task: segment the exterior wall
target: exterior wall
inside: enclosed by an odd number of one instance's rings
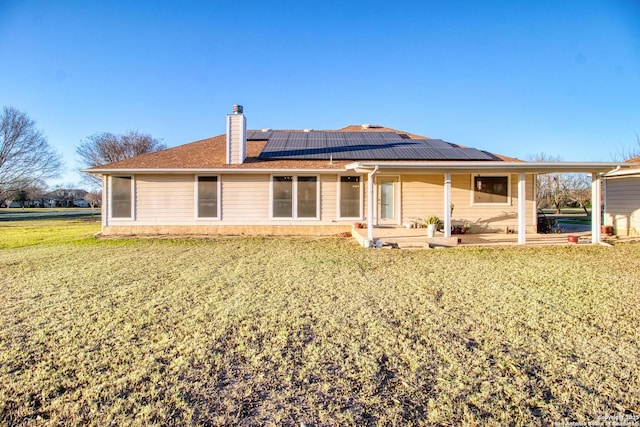
[[[182,234],[189,235],[220,234],[334,234],[349,230],[354,219],[344,220],[338,218],[339,174],[318,174],[320,188],[319,219],[271,219],[271,174],[246,174],[219,174],[221,207],[219,219],[200,220],[196,218],[195,209],[195,175],[189,174],[159,175],[134,175],[134,195],[135,217],[131,219],[103,218],[103,233],[108,234]],[[504,231],[506,227],[517,229],[517,197],[518,175],[513,173],[510,178],[510,203],[506,205],[472,205],[472,174],[452,174],[453,224],[471,223],[471,232]],[[400,202],[400,223],[412,222],[433,215],[444,218],[444,174],[404,174],[399,176]],[[527,202],[527,232],[535,232],[536,222],[534,199],[534,180],[532,175],[527,175],[526,182]],[[367,217],[367,175],[363,173],[361,177],[362,193],[362,217]],[[110,189],[105,179],[105,201],[110,199]]]
[[[628,176],[630,177],[606,178],[606,209],[604,221],[604,225],[613,225],[614,229],[614,233],[620,236],[636,236],[640,235],[640,176]]]
[[[219,219],[196,219],[196,188],[195,175],[187,174],[159,175],[134,175],[134,197],[135,217],[131,219],[110,218],[110,207],[103,217],[103,232],[111,234],[243,234],[247,233],[262,234],[288,234],[283,232],[288,226],[291,234],[318,234],[318,230],[324,230],[319,234],[332,234],[350,230],[353,220],[338,220],[338,187],[339,183],[337,174],[326,174],[318,175],[319,195],[319,219],[271,219],[271,174],[219,174],[221,207]],[[104,192],[105,201],[110,200],[111,195],[108,178],[104,180]]]
[[[497,204],[473,205],[472,174],[451,174],[451,200],[454,207],[451,217],[453,225],[471,224],[471,232],[504,232],[506,228],[517,229],[518,216],[518,174],[510,174],[510,201],[509,205]],[[418,175],[402,175],[402,205],[403,209],[402,222],[407,223],[434,215],[444,219],[444,174]],[[535,183],[534,176],[527,174],[526,179],[526,221],[528,233],[535,233],[537,219],[534,200],[535,195],[534,188]]]
[[[269,224],[270,200],[270,175],[228,175],[226,174],[221,176],[222,196],[222,212],[221,221],[212,221],[210,225],[226,224],[233,225],[260,224]]]
[[[165,175],[137,175],[135,179],[135,195],[136,199],[135,208],[135,219],[137,223],[152,224],[156,223],[175,224],[182,224],[194,221],[194,176],[179,175],[175,176]]]
[[[408,223],[421,220],[429,217],[433,215],[443,218],[444,208],[444,174],[434,174],[432,175],[401,175],[402,216],[402,223]]]
[[[321,175],[320,182],[320,220],[324,223],[330,222],[337,219],[338,211],[337,201],[338,193],[338,179],[337,175]]]

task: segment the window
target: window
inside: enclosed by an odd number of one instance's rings
[[[111,218],[132,218],[133,205],[132,194],[133,180],[131,176],[111,176]]]
[[[340,179],[340,199],[339,203],[340,209],[339,217],[344,218],[361,218],[361,191],[360,176],[342,176]]]
[[[315,218],[317,215],[317,192],[316,177],[297,177],[297,216],[303,218]]]
[[[473,202],[478,204],[489,203],[496,203],[505,204],[509,202],[509,180],[507,176],[474,176],[473,187],[474,191],[473,192],[474,196]]]
[[[197,176],[197,218],[218,218],[218,176]]]
[[[272,179],[272,218],[318,218],[318,192],[317,177],[311,176],[274,176]]]
[[[273,217],[279,217],[288,218],[293,216],[292,211],[292,205],[293,195],[292,191],[293,185],[293,176],[277,176],[273,178]]]

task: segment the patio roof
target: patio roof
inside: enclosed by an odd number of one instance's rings
[[[593,204],[598,207],[601,202],[601,181],[605,174],[636,165],[624,162],[564,162],[484,161],[360,161],[346,164],[345,170],[353,170],[358,173],[367,174],[367,218],[374,218],[375,214],[374,199],[374,176],[378,173],[406,173],[411,170],[420,173],[431,173],[442,174],[444,179],[443,183],[444,213],[444,234],[447,239],[451,236],[451,221],[451,178],[453,173],[518,173],[517,192],[517,244],[526,244],[526,174],[563,173],[587,173],[592,175],[591,191]],[[591,239],[593,244],[601,242],[601,212],[598,208],[593,214]],[[362,242],[364,246],[376,241],[374,233],[375,224],[371,223],[367,230],[367,239]]]
[[[374,168],[391,172],[413,170],[425,172],[440,173],[460,171],[469,172],[479,171],[527,173],[608,173],[621,168],[629,168],[635,166],[635,164],[623,162],[505,162],[479,161],[391,161],[358,161],[346,165],[346,170],[354,170],[360,173],[370,172]]]

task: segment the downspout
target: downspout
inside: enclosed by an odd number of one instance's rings
[[[374,200],[373,195],[374,195],[373,186],[373,178],[379,167],[377,164],[374,169],[368,173],[368,186],[367,221],[367,237],[370,243],[370,247],[375,247],[374,243],[374,235],[373,228],[374,228],[373,221]]]

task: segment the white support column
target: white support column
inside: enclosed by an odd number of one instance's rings
[[[526,244],[526,173],[520,173],[518,183],[518,244]]]
[[[367,212],[367,237],[373,248],[374,234],[374,226],[373,222],[374,216],[374,193],[374,175],[378,169],[377,165],[374,170],[368,173],[368,186],[367,191],[368,195]]]
[[[592,227],[592,243],[595,244],[600,243],[601,239],[602,211],[601,213],[601,180],[599,175],[595,173],[592,173],[592,193],[591,197],[592,205],[591,217]]]
[[[444,237],[451,237],[451,174],[448,172],[444,174]]]
[[[109,216],[109,211],[110,207],[108,201],[110,191],[109,184],[109,179],[107,175],[102,175],[102,198],[101,209],[102,227],[107,227],[109,224],[108,220]]]

